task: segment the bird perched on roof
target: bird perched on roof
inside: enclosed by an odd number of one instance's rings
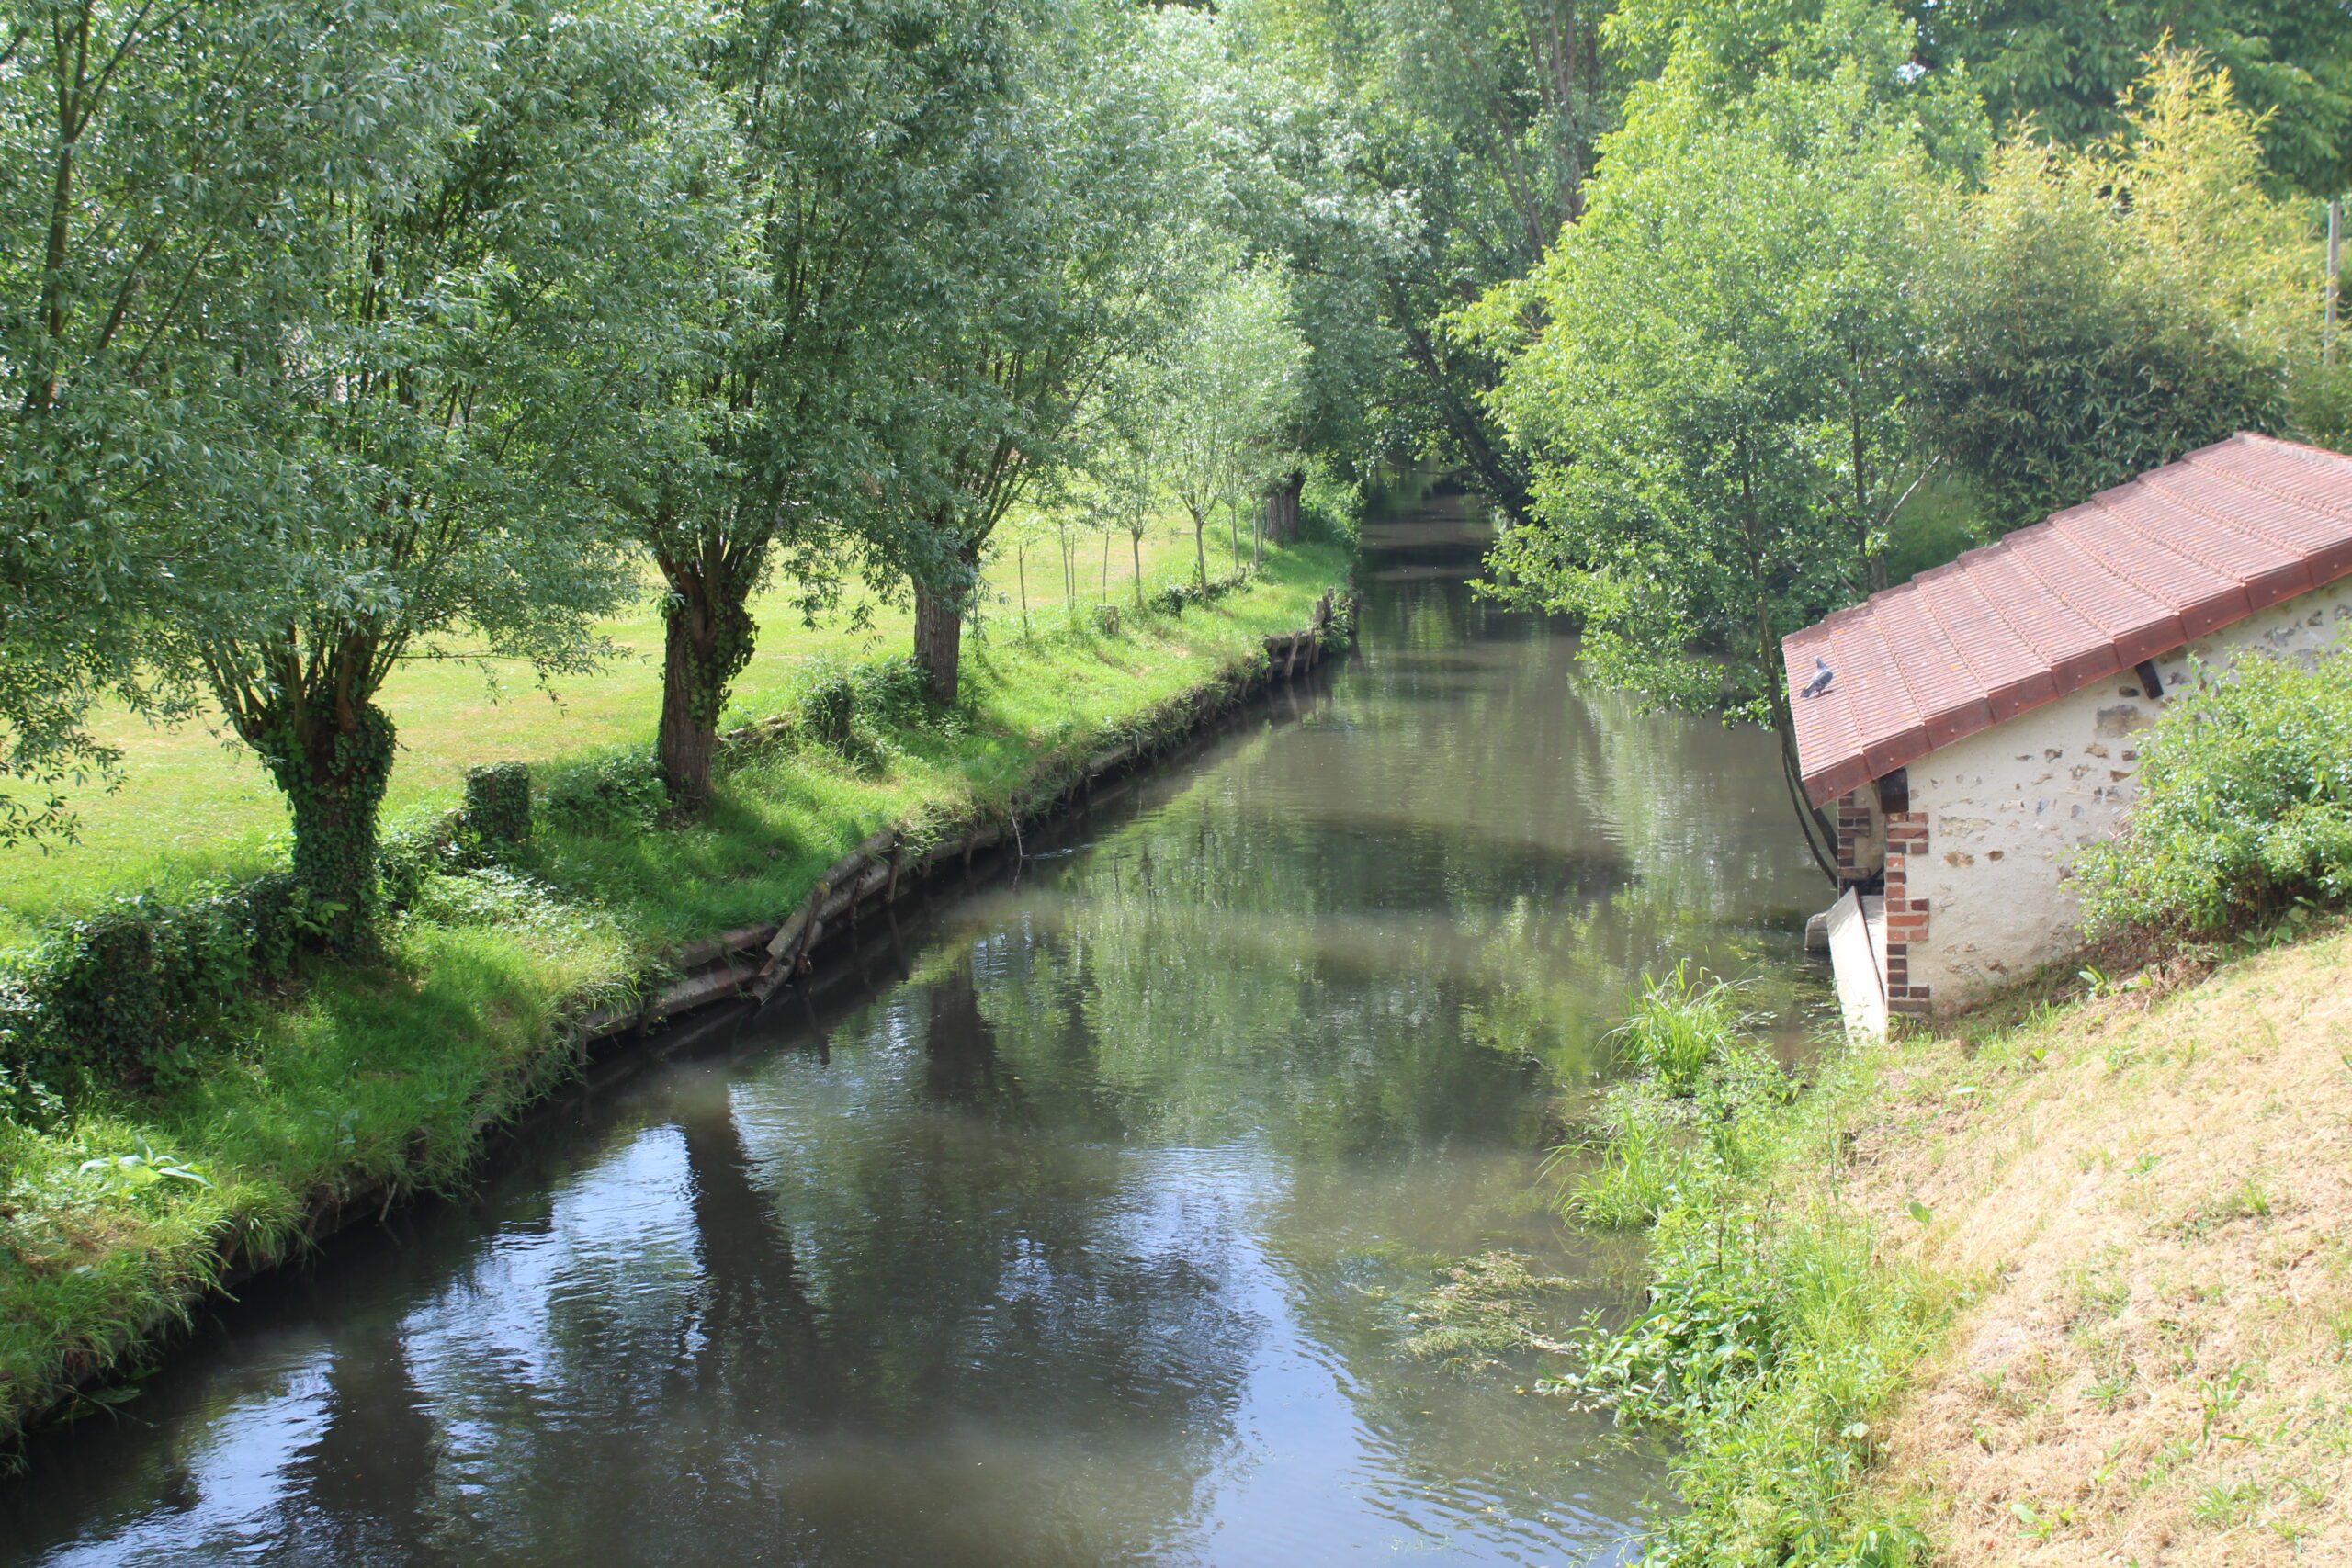
[[[1835,678],[1834,671],[1823,658],[1816,656],[1815,668],[1811,677],[1802,689],[1801,694],[1808,698],[1816,697],[1822,694],[1828,689]]]

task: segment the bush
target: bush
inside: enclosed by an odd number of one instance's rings
[[[814,667],[797,702],[802,730],[820,744],[838,749],[850,745],[861,720],[873,729],[910,728],[926,725],[937,716],[926,672],[912,659],[899,658],[853,665],[822,661]]]
[[[2094,848],[2077,865],[2087,926],[2095,935],[2135,925],[2163,931],[2211,932],[2304,902],[2339,903],[2352,891],[2352,652],[2338,652],[2309,671],[2267,656],[2244,658],[2224,680],[2201,670],[2143,739],[2138,796],[2120,839]]]
[[[486,845],[510,846],[521,843],[528,835],[531,824],[531,781],[528,767],[521,762],[509,761],[468,769],[465,778],[464,818],[468,828]]]
[[[1238,575],[1211,581],[1205,584],[1185,581],[1170,584],[1152,594],[1148,601],[1149,608],[1162,614],[1180,615],[1187,606],[1211,604],[1247,586],[1247,577]]]
[[[543,768],[537,808],[537,819],[554,829],[584,836],[619,837],[650,830],[669,804],[668,794],[652,755],[630,749],[615,749],[560,761]]]
[[[854,667],[827,663],[819,665],[803,690],[798,705],[801,726],[809,737],[820,744],[837,748],[849,743],[858,694]]]
[[[0,1075],[18,1086],[11,1097],[36,1106],[44,1089],[145,1082],[181,1065],[184,1050],[219,1040],[258,990],[289,975],[299,950],[322,925],[291,875],[279,872],[240,884],[209,886],[176,902],[141,894],[60,929],[0,982]]]
[[[1300,500],[1299,536],[1303,541],[1317,541],[1352,546],[1360,540],[1366,502],[1363,487],[1333,474],[1328,464],[1318,458],[1308,469]]]

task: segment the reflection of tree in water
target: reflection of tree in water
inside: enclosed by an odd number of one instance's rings
[[[427,1565],[451,1561],[433,1544],[441,1510],[436,1494],[440,1460],[438,1428],[412,1372],[397,1314],[379,1311],[363,1322],[344,1325],[327,1359],[321,1429],[286,1475],[287,1500],[282,1525],[261,1561],[305,1563]]]

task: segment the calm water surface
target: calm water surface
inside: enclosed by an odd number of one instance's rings
[[[1426,1286],[1442,1258],[1515,1247],[1616,1302],[1611,1258],[1579,1247],[1526,1196],[1564,1087],[1585,1081],[1632,975],[1680,957],[1792,973],[1803,912],[1819,901],[1761,736],[1656,716],[1581,686],[1556,630],[1479,604],[1463,588],[1483,536],[1445,505],[1369,530],[1362,655],[1035,852],[1015,878],[934,903],[869,940],[870,983],[694,1030],[655,1067],[584,1092],[522,1134],[479,1192],[343,1239],[310,1269],[251,1286],[109,1426],[43,1442],[29,1478],[0,1486],[0,1564],[1062,1565],[1565,1564],[1616,1557],[1661,1473],[1657,1452],[1498,1377],[1461,1378],[1404,1357],[1396,1292]]]

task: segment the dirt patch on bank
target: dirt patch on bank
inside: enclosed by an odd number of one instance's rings
[[[1857,1136],[1852,1196],[1879,1217],[1885,1245],[1967,1286],[1972,1295],[1940,1359],[1923,1369],[1882,1437],[1883,1483],[1918,1495],[1944,1562],[1960,1564],[2352,1562],[2352,936],[2341,931],[2245,961],[2159,1000],[2131,991],[2037,1017],[1985,1038],[1903,1042],[1888,1047],[1884,1109]]]

